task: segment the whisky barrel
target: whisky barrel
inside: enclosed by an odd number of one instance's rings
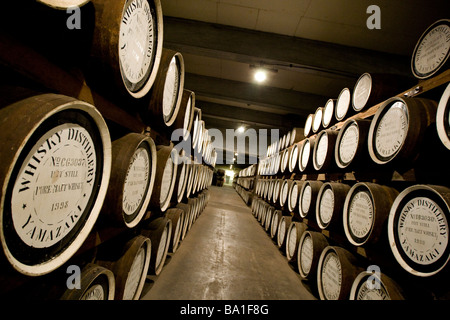
[[[352,286],[349,299],[352,300],[404,300],[408,299],[405,293],[398,283],[391,278],[380,272],[378,273],[366,271],[362,271],[355,279]]]
[[[428,277],[436,275],[443,271],[447,267],[450,256],[450,248],[448,238],[449,231],[448,222],[450,214],[450,188],[444,186],[426,185],[419,184],[407,188],[400,193],[395,200],[391,208],[388,221],[388,236],[392,251],[399,265],[405,270],[411,274],[418,277]]]
[[[89,65],[87,70],[89,82],[93,86],[101,86],[100,90],[109,94],[116,91],[110,88],[114,88],[127,94],[134,98],[141,98],[147,95],[155,82],[160,65],[163,47],[163,16],[160,0],[147,0],[143,1],[133,0],[120,0],[112,2],[105,0],[91,0],[95,9],[95,24]]]
[[[306,173],[313,170],[312,157],[316,141],[316,137],[312,137],[310,138],[306,138],[303,142],[300,147],[300,150],[298,158],[298,164],[300,172],[305,172]]]
[[[386,186],[373,183],[359,182],[352,186],[347,195],[344,206],[343,213],[343,224],[345,233],[347,238],[350,243],[356,246],[361,246],[367,244],[377,243],[381,239],[386,237],[386,231],[387,221],[391,207],[398,193],[396,189]]]
[[[409,79],[395,75],[389,74],[366,73],[361,74],[354,87],[352,98],[352,107],[355,112],[359,112],[375,105],[381,103],[385,100],[398,94],[398,93],[410,88],[414,83]]]
[[[183,193],[186,183],[186,162],[183,155],[179,153],[177,159],[179,160],[174,165],[177,167],[174,182],[174,189],[171,198],[171,203],[174,204],[181,202],[181,200],[183,196],[182,191]]]
[[[280,167],[280,172],[283,173],[288,172],[289,168],[289,162],[293,148],[291,147],[283,150],[282,155]]]
[[[450,149],[450,83],[449,83],[443,93],[439,101],[437,113],[436,118],[436,123],[438,135],[443,145],[448,149]]]
[[[155,175],[155,181],[153,191],[150,200],[150,207],[158,209],[163,213],[169,207],[172,195],[174,190],[177,173],[178,168],[176,164],[178,155],[177,151],[171,146],[157,146],[157,160],[158,166]]]
[[[179,52],[163,48],[160,65],[158,69],[157,76],[149,94],[149,99],[147,107],[141,110],[141,116],[144,123],[149,126],[159,131],[160,134],[166,133],[169,129],[168,128],[173,126],[178,115],[184,91],[184,81],[185,71],[183,55]],[[168,132],[169,139],[172,132]]]
[[[293,180],[288,179],[284,179],[281,187],[280,200],[280,206],[283,207],[285,206],[286,202],[288,199],[289,192],[293,183]]]
[[[89,263],[81,270],[80,289],[67,289],[61,297],[60,300],[114,300],[115,288],[114,273],[110,270],[95,264]]]
[[[274,183],[274,185],[272,197],[271,203],[274,205],[276,205],[279,203],[279,199],[282,183],[283,180],[281,179],[276,179]]]
[[[172,221],[166,217],[162,216],[152,220],[145,225],[143,227],[141,232],[143,236],[148,237],[151,241],[151,253],[150,263],[148,271],[150,274],[157,275],[161,273],[163,267],[166,260],[169,248],[172,231]]]
[[[140,222],[146,212],[153,189],[157,164],[156,147],[152,139],[145,135],[134,133],[130,133],[112,142],[112,165],[110,182],[101,214],[111,223],[117,226],[125,226],[128,228],[133,228]]]
[[[101,115],[94,106],[67,96],[51,94],[41,94],[29,97],[2,107],[0,111],[0,157],[2,161],[0,168],[0,182],[1,188],[0,199],[0,240],[5,257],[14,268],[21,273],[31,276],[44,275],[58,268],[73,256],[87,238],[99,215],[107,190],[111,169],[111,141],[107,126]]]
[[[183,88],[183,92],[178,113],[175,121],[172,127],[174,131],[172,132],[172,136],[171,140],[174,141],[174,139],[181,137],[186,141],[188,140],[191,130],[193,123],[194,112],[195,102],[195,93],[192,91]],[[182,131],[175,134],[177,129]]]
[[[301,128],[295,127],[291,130],[290,139],[290,145],[293,145],[299,142],[305,138],[304,134],[303,133],[303,129]]]
[[[436,101],[420,98],[406,98],[394,97],[385,101],[376,112],[370,126],[368,138],[368,147],[371,158],[375,163],[383,165],[392,162],[401,163],[402,166],[414,162],[418,157],[420,148],[423,142],[426,131],[436,119],[437,103]]]
[[[195,149],[197,145],[199,138],[199,130],[200,122],[202,119],[202,112],[200,108],[194,106],[193,111],[193,121],[190,134],[191,134],[192,144],[192,149]]]
[[[367,138],[371,122],[371,120],[365,119],[348,119],[341,128],[336,139],[334,156],[336,165],[341,169],[350,168],[356,169],[367,168],[370,158],[368,152]]]
[[[420,37],[414,49],[411,60],[411,69],[414,76],[418,79],[427,79],[443,71],[448,69],[450,52],[450,19],[441,19],[430,25]]]
[[[324,107],[323,108],[322,127],[325,129],[333,125],[337,122],[335,116],[335,111],[337,99],[328,99]]]
[[[299,194],[302,188],[302,186],[304,182],[300,180],[293,180],[293,181],[288,192],[288,198],[287,200],[288,204],[287,208],[290,213],[295,212],[299,203]]]
[[[316,134],[317,133],[323,129],[322,123],[323,115],[323,107],[318,107],[315,112],[314,115],[312,126],[312,133]]]
[[[180,241],[183,241],[187,233],[190,221],[191,211],[191,206],[186,203],[178,203],[175,207],[180,209],[184,211],[184,216],[182,229],[180,233]]]
[[[144,286],[147,275],[150,262],[151,252],[151,243],[150,239],[141,235],[139,235],[121,244],[122,239],[118,240],[113,239],[111,243],[105,243],[105,246],[100,246],[97,255],[95,263],[100,266],[112,271],[115,281],[115,289],[114,300],[139,300]]]
[[[316,206],[316,202],[318,197],[319,192],[323,184],[323,181],[318,181],[308,180],[303,183],[300,193],[299,200],[298,210],[301,218],[306,218],[313,219],[315,215]]]
[[[164,215],[165,217],[171,220],[172,226],[172,231],[170,239],[169,248],[169,252],[174,253],[177,251],[180,241],[183,230],[184,222],[186,216],[184,210],[180,208],[169,208]]]
[[[310,280],[312,285],[318,284],[316,279],[318,263],[322,252],[329,244],[327,239],[322,233],[315,231],[310,230],[306,230],[302,235],[299,241],[297,256],[297,265],[300,276],[304,279]]]
[[[286,236],[286,257],[289,262],[295,262],[297,259],[297,253],[300,239],[305,231],[306,231],[307,227],[306,223],[296,221],[292,221],[288,229]]]
[[[267,209],[266,214],[264,226],[265,231],[268,232],[269,232],[271,226],[272,220],[273,215],[275,211],[275,207],[271,206],[270,205]]]
[[[349,297],[352,285],[357,275],[363,271],[357,258],[350,252],[342,247],[334,246],[327,246],[322,252],[319,259],[317,270],[317,284],[320,300],[347,300]]]
[[[306,119],[304,127],[304,136],[307,137],[311,135],[312,133],[312,126],[314,119],[314,114],[309,114]]]
[[[336,102],[335,111],[335,118],[337,122],[343,121],[346,117],[351,116],[353,112],[353,108],[351,108],[351,104],[352,94],[349,88],[344,88],[340,93]]]
[[[291,152],[289,157],[288,164],[288,168],[290,173],[294,173],[299,172],[298,163],[298,157],[299,153],[302,143],[300,142],[301,143],[297,143],[293,144]]]
[[[343,209],[347,195],[351,187],[347,184],[336,182],[325,182],[321,187],[318,194],[316,202],[316,221],[320,229],[334,230],[338,230],[342,229],[342,215]]]
[[[287,235],[290,225],[292,221],[292,217],[290,216],[283,215],[279,221],[277,232],[277,244],[280,250],[284,251],[286,247],[286,243]]]
[[[315,170],[324,172],[332,170],[336,167],[334,156],[336,140],[338,135],[338,131],[327,129],[321,131],[317,136],[315,145],[314,146],[312,162]]]
[[[272,216],[272,218],[270,230],[270,237],[274,240],[277,235],[277,234],[279,223],[283,215],[282,211],[280,210],[275,210]]]
[[[89,0],[36,0],[50,7],[57,9],[67,9],[75,7],[81,7],[91,1]]]

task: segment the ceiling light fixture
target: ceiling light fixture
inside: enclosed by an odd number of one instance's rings
[[[254,80],[259,83],[261,83],[267,80],[268,74],[269,72],[276,73],[278,72],[278,70],[274,68],[270,67],[267,67],[262,64],[258,65],[255,65],[251,64],[250,67],[250,69],[254,69]]]
[[[243,133],[245,130],[246,129],[242,126],[238,128],[237,131],[239,133]]]
[[[267,73],[263,70],[262,69],[257,71],[256,71],[254,75],[254,79],[259,83],[260,83],[264,82],[267,78]]]

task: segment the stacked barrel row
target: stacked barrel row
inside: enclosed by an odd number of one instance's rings
[[[450,209],[450,197],[449,172],[446,168],[450,160],[448,127],[450,84],[450,73],[447,67],[422,79],[419,84],[389,75],[365,73],[360,76],[352,90],[345,87],[337,99],[331,99],[307,118],[302,139],[292,144],[286,143],[287,136],[269,146],[266,158],[259,161],[251,207],[253,214],[302,278],[310,284],[321,300],[361,299],[448,299],[449,292],[445,285],[449,276],[450,247],[448,241]]]
[[[254,164],[238,172],[238,176],[236,180],[235,188],[237,192],[248,206],[251,204],[254,194],[255,182],[255,178],[257,174],[258,168],[258,164]]]
[[[184,88],[184,61],[181,53],[163,48],[163,16],[159,0],[109,2],[102,0],[84,1],[79,8],[84,28],[73,27],[65,9],[66,2],[26,2],[20,15],[13,14],[1,22],[24,20],[21,28],[3,28],[0,37],[2,71],[5,75],[1,88],[1,153],[2,163],[0,175],[1,193],[0,237],[2,248],[0,278],[2,297],[29,297],[40,299],[139,299],[148,274],[159,275],[169,252],[174,253],[181,241],[207,204],[215,163],[217,157],[199,108],[195,106],[195,93]]]

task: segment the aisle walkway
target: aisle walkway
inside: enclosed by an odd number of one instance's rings
[[[141,300],[316,300],[303,284],[298,274],[289,265],[286,259],[272,240],[253,216],[250,207],[246,206],[234,189],[230,187],[214,187],[210,187],[211,197],[207,207],[196,221],[177,251],[169,259],[160,275],[153,278],[154,283],[144,289]]]

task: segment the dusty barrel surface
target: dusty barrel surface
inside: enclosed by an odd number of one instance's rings
[[[448,238],[449,233],[448,220],[450,212],[450,191],[449,187],[429,185],[415,185],[405,189],[398,195],[393,204],[389,215],[388,226],[388,234],[390,246],[395,258],[401,267],[409,273],[419,277],[428,277],[436,275],[446,268],[450,257],[450,248]]]
[[[87,71],[92,83],[100,83],[103,91],[111,92],[111,85],[119,91],[123,91],[134,98],[141,98],[148,94],[156,79],[160,64],[163,47],[163,16],[160,0],[147,0],[143,1],[133,0],[120,0],[112,2],[107,0],[90,0],[95,8],[96,18],[89,67]]]
[[[107,126],[101,115],[94,106],[65,96],[52,94],[43,94],[33,96],[8,105],[0,109],[2,133],[0,141],[2,165],[0,167],[1,201],[0,236],[3,252],[10,264],[18,271],[24,274],[34,276],[46,274],[58,268],[73,256],[87,238],[99,215],[108,187],[111,170],[111,141]]]
[[[411,60],[411,69],[414,76],[419,79],[427,79],[447,69],[449,65],[450,45],[449,46],[450,38],[450,19],[442,19],[435,22],[426,29],[419,39],[414,49]]]
[[[157,164],[156,147],[152,139],[145,135],[134,133],[130,133],[112,142],[112,163],[111,176],[105,201],[102,208],[102,215],[118,226],[125,226],[129,228],[135,227],[142,219],[147,209],[153,189]]]

